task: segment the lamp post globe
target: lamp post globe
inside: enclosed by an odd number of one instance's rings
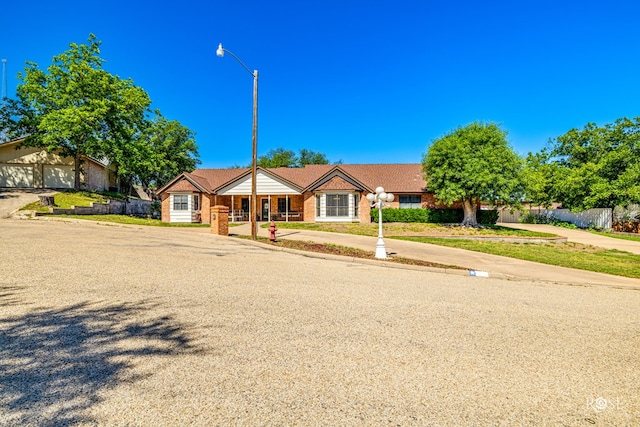
[[[392,193],[386,193],[383,187],[376,187],[375,193],[370,193],[365,196],[370,203],[372,208],[378,207],[378,240],[376,245],[375,258],[383,259],[387,258],[386,248],[384,243],[382,231],[382,208],[385,202],[392,202],[395,198]]]

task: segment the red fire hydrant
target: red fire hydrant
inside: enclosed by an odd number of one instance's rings
[[[271,221],[269,229],[269,237],[270,241],[275,242],[276,238],[276,232],[277,230],[276,225],[274,221]]]

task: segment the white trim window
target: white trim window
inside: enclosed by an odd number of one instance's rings
[[[421,195],[399,195],[399,206],[401,209],[412,208],[421,208],[422,206],[421,199]]]
[[[189,209],[189,195],[187,194],[174,194],[173,197],[173,210],[176,211],[188,211]]]
[[[360,194],[352,192],[328,192],[326,193],[317,193],[315,198],[316,204],[315,208],[316,217],[316,221],[337,222],[350,222],[359,221],[359,206]]]

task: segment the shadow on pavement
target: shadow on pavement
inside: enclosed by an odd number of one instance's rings
[[[0,318],[0,418],[10,425],[58,426],[94,422],[88,414],[89,409],[101,401],[100,393],[124,381],[135,381],[141,377],[132,372],[132,357],[165,356],[199,352],[178,322],[170,316],[155,317],[149,311],[157,306],[147,303],[100,306],[84,303],[61,308],[34,310],[25,315]],[[0,293],[0,305],[17,304],[15,289],[1,288]]]

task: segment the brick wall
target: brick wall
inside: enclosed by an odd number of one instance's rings
[[[169,223],[170,221],[170,194],[168,193],[163,193],[161,197],[161,221]]]

